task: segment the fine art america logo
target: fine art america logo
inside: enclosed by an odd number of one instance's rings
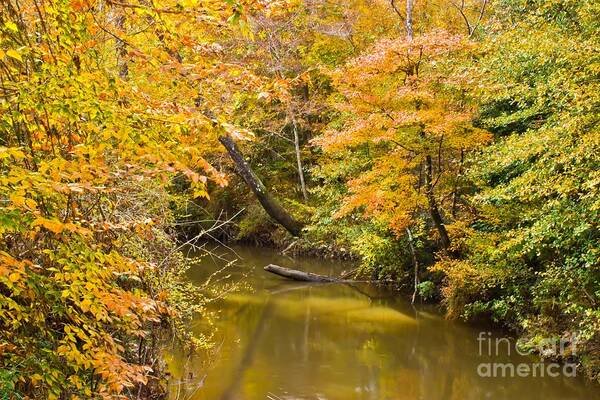
[[[492,332],[480,332],[477,338],[479,346],[479,356],[494,359],[500,359],[517,355],[526,356],[533,354],[539,354],[544,358],[561,359],[566,360],[577,354],[578,336],[574,334],[566,338],[554,339],[544,339],[535,347],[523,351],[515,342],[503,337],[492,337]],[[551,362],[516,362],[512,360],[505,362],[483,362],[477,365],[477,372],[480,377],[556,377],[561,376],[576,377],[576,364],[567,362],[563,363]]]

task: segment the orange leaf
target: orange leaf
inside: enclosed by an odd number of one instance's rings
[[[65,224],[57,220],[47,219],[42,217],[38,217],[33,221],[32,226],[33,227],[37,226],[41,226],[54,233],[60,233],[64,230]]]

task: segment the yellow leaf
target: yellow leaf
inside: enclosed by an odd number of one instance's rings
[[[6,51],[6,55],[7,55],[10,57],[19,61],[23,61],[21,56],[17,51],[13,49],[8,49],[10,50]]]
[[[25,208],[25,202],[26,198],[23,196],[22,196],[15,194],[11,194],[9,198],[12,204],[19,208]]]
[[[12,156],[14,158],[18,160],[21,159],[25,158],[26,156],[24,152],[15,147],[6,147],[0,146],[0,159],[8,158]],[[0,52],[0,58],[3,58],[3,54],[4,54],[1,49]]]
[[[37,206],[37,204],[35,200],[28,198],[26,199],[25,200],[25,205],[31,210],[36,208]]]
[[[8,29],[14,32],[18,32],[18,27],[15,23],[11,21],[6,21],[8,22],[5,22],[4,26]]]
[[[63,231],[65,225],[61,222],[57,220],[53,220],[40,217],[38,218],[37,218],[33,221],[32,226],[42,226],[50,231],[55,233],[59,233]]]
[[[85,298],[80,304],[80,309],[81,307],[82,311],[86,312],[89,310],[92,303],[89,299]]]

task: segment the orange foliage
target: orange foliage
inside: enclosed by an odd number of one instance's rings
[[[471,125],[474,111],[464,96],[464,78],[455,61],[468,57],[472,44],[465,38],[438,29],[410,40],[400,38],[379,40],[367,52],[352,60],[331,74],[337,89],[342,96],[334,105],[344,116],[342,129],[332,129],[313,142],[330,153],[367,146],[372,161],[370,169],[348,182],[349,195],[338,213],[338,218],[360,208],[364,216],[385,222],[397,235],[403,235],[406,227],[410,226],[418,212],[428,208],[425,177],[427,159],[435,160],[432,170],[434,174],[432,186],[438,198],[447,198],[456,187],[455,181],[461,167],[459,159],[464,153],[481,146],[491,139],[488,133]]]

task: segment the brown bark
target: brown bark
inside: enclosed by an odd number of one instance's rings
[[[235,164],[237,173],[251,189],[264,209],[274,220],[280,224],[294,236],[299,236],[303,225],[287,212],[281,205],[267,190],[265,186],[260,179],[254,172],[246,161],[234,140],[229,135],[219,136],[219,140],[227,150],[230,156]]]
[[[129,73],[126,44],[122,39],[117,39],[117,49],[118,59],[117,61],[119,73],[120,78],[126,80],[128,77]],[[121,14],[116,17],[116,26],[120,31],[125,32],[125,15]]]
[[[425,178],[425,183],[426,195],[428,202],[430,215],[435,226],[440,236],[441,243],[444,248],[448,248],[450,245],[450,239],[442,219],[433,190],[434,186],[433,182],[432,159],[430,155],[426,155]]]

